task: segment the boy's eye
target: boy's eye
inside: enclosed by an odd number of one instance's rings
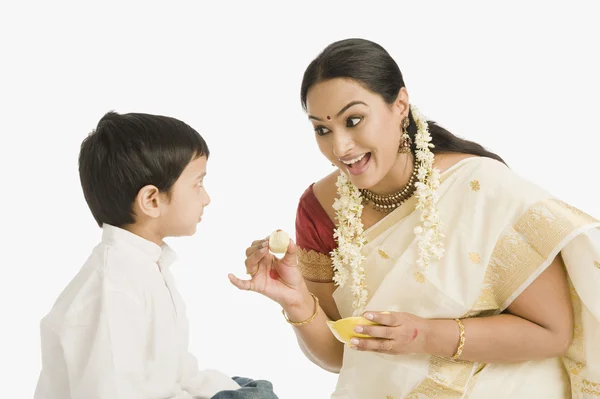
[[[323,126],[318,126],[315,128],[315,132],[320,136],[323,136],[331,131],[327,128]]]
[[[355,116],[347,119],[347,127],[354,127],[359,124],[362,120],[362,117]]]

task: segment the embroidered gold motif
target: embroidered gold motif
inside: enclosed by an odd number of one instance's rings
[[[600,269],[600,263],[596,261],[594,261],[594,265],[598,268]]]
[[[574,321],[573,319],[574,325],[572,343],[566,354],[562,359],[570,378],[572,392],[574,398],[580,396],[575,394],[583,391],[583,380],[579,375],[581,371],[585,368],[585,364],[584,341],[582,319],[582,303],[570,279],[568,280],[573,309]]]
[[[463,397],[473,368],[474,363],[467,361],[454,361],[443,357],[432,356],[430,360],[429,367],[428,377],[424,380],[411,391],[408,397],[412,397],[418,398],[420,394],[427,398],[438,398],[451,399]]]
[[[503,231],[491,253],[485,252],[478,261],[487,263],[487,268],[479,297],[468,313],[473,316],[489,315],[498,313],[505,308],[511,299],[543,264],[547,264],[550,259],[557,251],[557,247],[574,231],[596,221],[588,215],[557,200],[549,199],[535,204],[518,218],[514,225],[508,227]],[[464,398],[474,386],[474,379],[470,377],[473,371],[475,379],[485,365],[479,365],[474,371],[475,363],[465,361],[452,361],[448,359],[431,356],[429,363],[428,375],[405,397],[412,399],[428,399]],[[575,317],[573,343],[563,360],[571,378],[573,397],[581,397],[582,393],[600,396],[600,383],[582,379],[586,370],[581,313],[582,305],[574,289],[572,289],[573,305]],[[425,282],[425,275],[415,271],[414,276],[416,281]]]
[[[298,248],[298,267],[303,277],[310,281],[317,282],[332,282],[334,274],[332,266],[332,260],[328,255],[312,250],[307,251],[301,248]]]
[[[420,272],[415,272],[414,275],[415,280],[419,283],[424,283],[425,281],[424,275]]]
[[[596,221],[591,217],[581,212],[575,212],[574,208],[566,206],[561,201],[550,199],[539,202],[526,211],[512,227],[508,228],[497,242],[490,258],[484,281],[483,287],[493,287],[482,292],[472,309],[489,309],[490,303],[495,303],[498,308],[503,307],[508,299],[521,285],[546,259],[558,244],[573,230]]]
[[[474,180],[470,182],[470,186],[471,190],[476,192],[480,190],[481,187],[479,182],[478,180]]]
[[[592,217],[579,209],[574,207],[567,203],[565,203],[561,201],[556,200],[556,202],[563,206],[563,207],[567,209],[577,216],[583,217],[588,219],[592,219]]]
[[[583,379],[582,382],[581,392],[585,394],[593,395],[596,396],[600,396],[600,383],[597,383]]]
[[[481,317],[485,317],[494,315],[498,313],[498,306],[495,299],[491,286],[487,286],[482,289],[479,299],[472,309],[465,313],[461,318],[467,318],[475,316]]]
[[[521,233],[542,256],[547,257],[554,248],[567,234],[576,229],[597,221],[594,218],[558,200],[546,200],[531,207],[527,212],[515,225],[515,229]]]
[[[472,252],[473,253],[469,253],[469,257],[471,262],[475,264],[480,264],[481,262],[481,258],[479,254]]]
[[[567,356],[574,361],[578,363],[582,363],[585,361],[584,348],[584,341],[582,321],[582,303],[570,279],[568,282],[569,286],[574,319],[573,320],[573,332],[572,343],[567,353]],[[578,374],[578,371],[573,374]]]
[[[531,275],[556,252],[556,248],[571,232],[597,221],[592,217],[558,200],[548,199],[535,204],[526,211],[511,227],[507,228],[496,244],[490,258],[479,298],[467,314],[473,316],[497,314],[507,306],[507,302]],[[581,393],[600,396],[600,385],[583,379],[578,375],[586,368],[583,329],[581,317],[582,304],[575,290],[569,280],[574,314],[574,331],[572,344],[563,360],[570,377],[573,397],[580,397]]]
[[[389,255],[387,253],[380,249],[378,249],[378,254],[382,257],[380,258],[386,259],[390,259]]]
[[[487,364],[480,364],[482,363],[478,364],[472,376],[469,381],[466,394],[465,393],[464,399],[468,399],[472,393],[474,387],[476,386],[478,378],[480,375],[481,371],[485,369],[487,366]]]

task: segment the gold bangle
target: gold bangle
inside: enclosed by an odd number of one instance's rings
[[[282,309],[282,313],[286,321],[290,324],[294,326],[302,326],[307,324],[313,321],[316,317],[318,313],[319,305],[319,300],[311,291],[310,294],[313,298],[315,305],[315,309],[313,315],[309,318],[303,321],[299,322],[294,322],[290,321],[285,313],[284,309]]]
[[[458,360],[462,354],[463,349],[465,342],[465,331],[464,326],[461,320],[459,319],[455,319],[458,325],[459,329],[459,337],[460,335],[459,344],[456,353],[450,358],[453,360]]]

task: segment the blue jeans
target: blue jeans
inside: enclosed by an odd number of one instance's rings
[[[264,380],[254,380],[242,377],[233,377],[233,380],[237,382],[240,386],[240,388],[236,390],[229,390],[221,391],[214,395],[211,399],[279,399],[275,393],[274,393],[272,384],[268,381]]]

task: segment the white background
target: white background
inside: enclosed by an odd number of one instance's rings
[[[310,124],[300,106],[299,89],[304,68],[330,41],[359,36],[381,43],[400,64],[412,101],[427,115],[455,133],[481,143],[503,156],[512,168],[573,205],[600,218],[600,203],[597,198],[598,116],[600,81],[598,3],[566,1],[560,3],[511,1],[495,5],[472,2],[295,2],[220,2],[218,6],[198,2],[128,3],[67,4],[54,1],[0,6],[0,188],[2,276],[0,282],[0,388],[3,397],[32,398],[40,367],[39,323],[65,285],[78,270],[101,235],[82,197],[77,171],[77,157],[80,143],[106,111],[159,113],[180,118],[201,132],[211,148],[207,186],[213,200],[195,237],[168,240],[180,254],[180,266],[174,269],[183,296],[186,300],[191,324],[191,348],[203,367],[217,368],[231,374],[272,380],[281,398],[327,398],[337,378],[306,361],[277,305],[256,294],[237,291],[226,279],[230,271],[244,277],[244,250],[249,243],[279,227],[293,233],[297,201],[306,187],[333,168],[319,153]]]

